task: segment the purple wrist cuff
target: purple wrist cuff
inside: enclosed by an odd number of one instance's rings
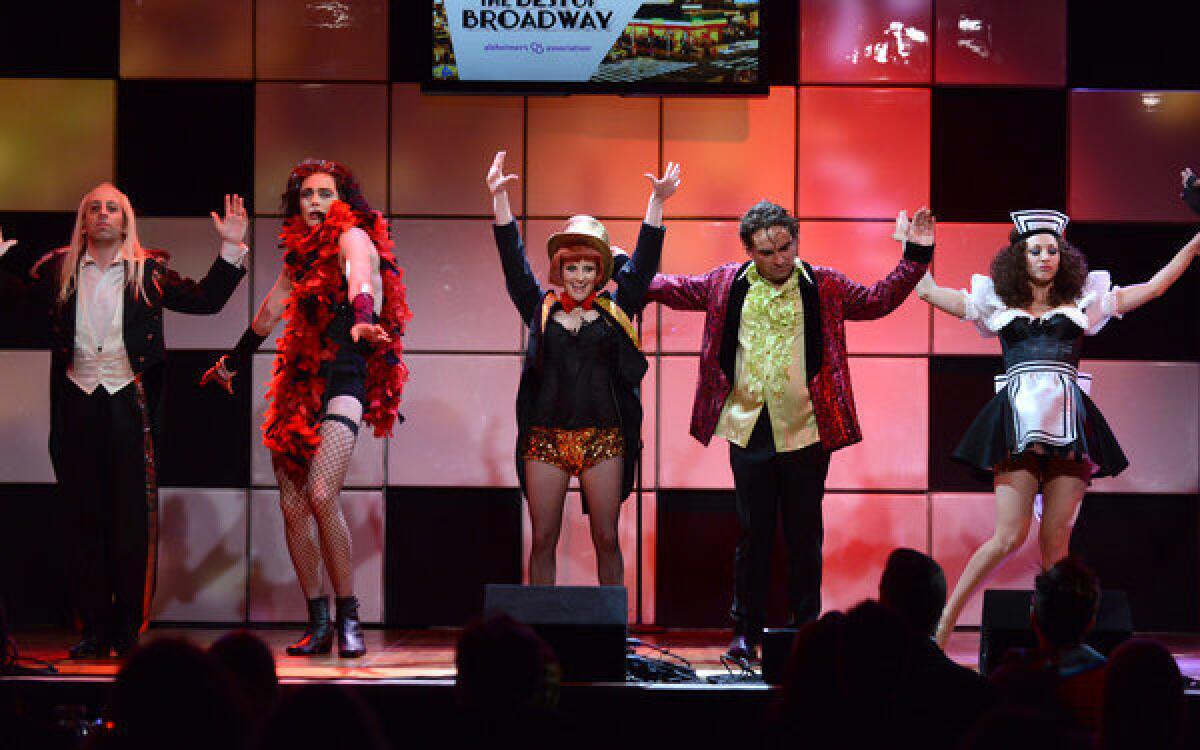
[[[362,292],[355,296],[351,303],[354,315],[354,323],[357,324],[363,323],[370,324],[374,323],[374,300],[372,295],[366,292]]]

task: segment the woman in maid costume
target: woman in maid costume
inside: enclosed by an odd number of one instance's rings
[[[993,258],[989,276],[973,275],[970,292],[939,287],[928,273],[916,288],[920,298],[944,312],[974,323],[983,336],[999,336],[1006,372],[996,379],[997,393],[976,418],[954,452],[954,459],[993,473],[996,499],[996,525],[992,535],[972,556],[946,604],[936,634],[938,645],[944,646],[965,603],[979,584],[1025,541],[1032,520],[1035,496],[1044,498],[1039,535],[1042,566],[1048,568],[1067,555],[1072,525],[1091,478],[1118,475],[1129,463],[1103,416],[1088,396],[1090,378],[1077,372],[1084,336],[1097,334],[1113,316],[1118,318],[1162,294],[1182,275],[1200,248],[1199,233],[1148,281],[1127,287],[1114,286],[1107,271],[1088,271],[1085,256],[1063,239],[1068,217],[1054,210],[1030,210],[1011,213],[1015,225],[1008,245]]]

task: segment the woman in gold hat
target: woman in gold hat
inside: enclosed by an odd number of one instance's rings
[[[596,553],[599,584],[622,585],[624,576],[618,533],[619,508],[632,489],[640,448],[641,419],[640,382],[648,367],[631,319],[643,309],[647,290],[659,264],[665,230],[662,224],[663,204],[680,187],[680,166],[671,162],[661,178],[647,173],[653,189],[633,256],[613,274],[613,250],[605,227],[592,216],[577,215],[548,240],[549,283],[562,290],[545,290],[531,271],[506,191],[518,178],[504,173],[504,151],[494,159],[485,181],[493,198],[495,236],[509,295],[530,332],[517,398],[518,436],[516,451],[517,474],[528,503],[533,535],[529,563],[531,585],[553,585],[556,577],[556,550],[569,478],[579,477]],[[610,279],[616,282],[615,295],[603,290]]]

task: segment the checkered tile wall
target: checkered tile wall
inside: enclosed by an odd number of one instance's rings
[[[358,585],[367,619],[405,624],[458,624],[478,608],[482,582],[520,580],[525,528],[512,465],[514,396],[525,332],[503,291],[482,178],[493,151],[504,148],[521,180],[516,204],[530,248],[537,248],[568,214],[587,211],[604,219],[619,244],[632,244],[647,192],[642,173],[676,160],[684,165],[684,188],[669,206],[664,271],[694,273],[740,256],[735,218],[761,196],[793,207],[802,220],[801,254],[867,283],[886,274],[899,255],[888,224],[897,210],[931,204],[940,222],[935,271],[942,283],[964,286],[1002,243],[1009,209],[1046,206],[1072,214],[1071,239],[1121,284],[1144,280],[1197,229],[1177,198],[1177,169],[1199,165],[1200,84],[1164,50],[1195,47],[1170,20],[1174,4],[1139,3],[1136,19],[1115,4],[1037,0],[809,0],[771,3],[774,87],[762,98],[431,96],[421,94],[423,3],[346,0],[339,24],[324,23],[328,5],[294,0],[130,1],[85,3],[60,14],[52,3],[0,9],[0,224],[7,237],[48,249],[67,241],[78,198],[99,180],[112,179],[133,198],[146,242],[168,250],[181,272],[201,274],[217,248],[206,216],[228,191],[246,195],[255,213],[251,274],[222,314],[209,318],[169,317],[168,439],[163,449],[162,560],[154,617],[163,622],[266,622],[300,619],[303,604],[286,556],[273,478],[258,435],[271,342],[233,398],[195,387],[198,376],[241,333],[278,272],[279,193],[290,164],[310,155],[341,160],[355,168],[370,201],[390,217],[415,316],[407,341],[412,378],[403,407],[407,420],[391,439],[360,442],[344,499],[356,546]],[[999,348],[964,325],[911,299],[885,320],[850,326],[851,367],[866,440],[834,457],[826,505],[826,607],[843,607],[872,594],[885,553],[900,543],[933,552],[953,579],[992,524],[989,487],[947,459],[952,446],[988,395]],[[1200,273],[1193,267],[1169,294],[1087,341],[1085,368],[1095,374],[1094,396],[1132,459],[1126,475],[1093,485],[1072,542],[1111,587],[1129,589],[1140,629],[1193,629],[1199,626]],[[645,383],[645,462],[640,493],[628,501],[621,525],[633,621],[673,625],[722,624],[732,572],[732,483],[723,444],[704,449],[686,435],[699,346],[700,319],[651,306],[641,323],[652,367]],[[0,584],[18,621],[62,621],[66,611],[50,464],[44,450],[48,420],[46,318],[11,279],[0,283]],[[572,494],[558,566],[565,583],[594,581],[590,545]],[[1037,556],[1031,541],[992,585],[1028,586]]]

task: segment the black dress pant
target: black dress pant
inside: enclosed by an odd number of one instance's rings
[[[58,452],[55,468],[64,506],[68,552],[68,566],[76,608],[86,634],[102,638],[125,638],[136,634],[142,623],[147,575],[151,494],[148,490],[145,422],[135,382],[111,395],[101,386],[89,395],[69,381],[63,387],[56,425]]]
[[[819,443],[795,451],[779,452],[775,450],[769,415],[764,405],[746,449],[730,443],[730,462],[734,479],[740,535],[735,554],[735,585],[732,612],[736,631],[756,642],[765,624],[771,554],[776,532],[777,518],[781,518],[788,557],[787,569],[788,577],[787,600],[790,624],[802,624],[816,618],[820,612],[823,530],[822,503],[830,456]]]

